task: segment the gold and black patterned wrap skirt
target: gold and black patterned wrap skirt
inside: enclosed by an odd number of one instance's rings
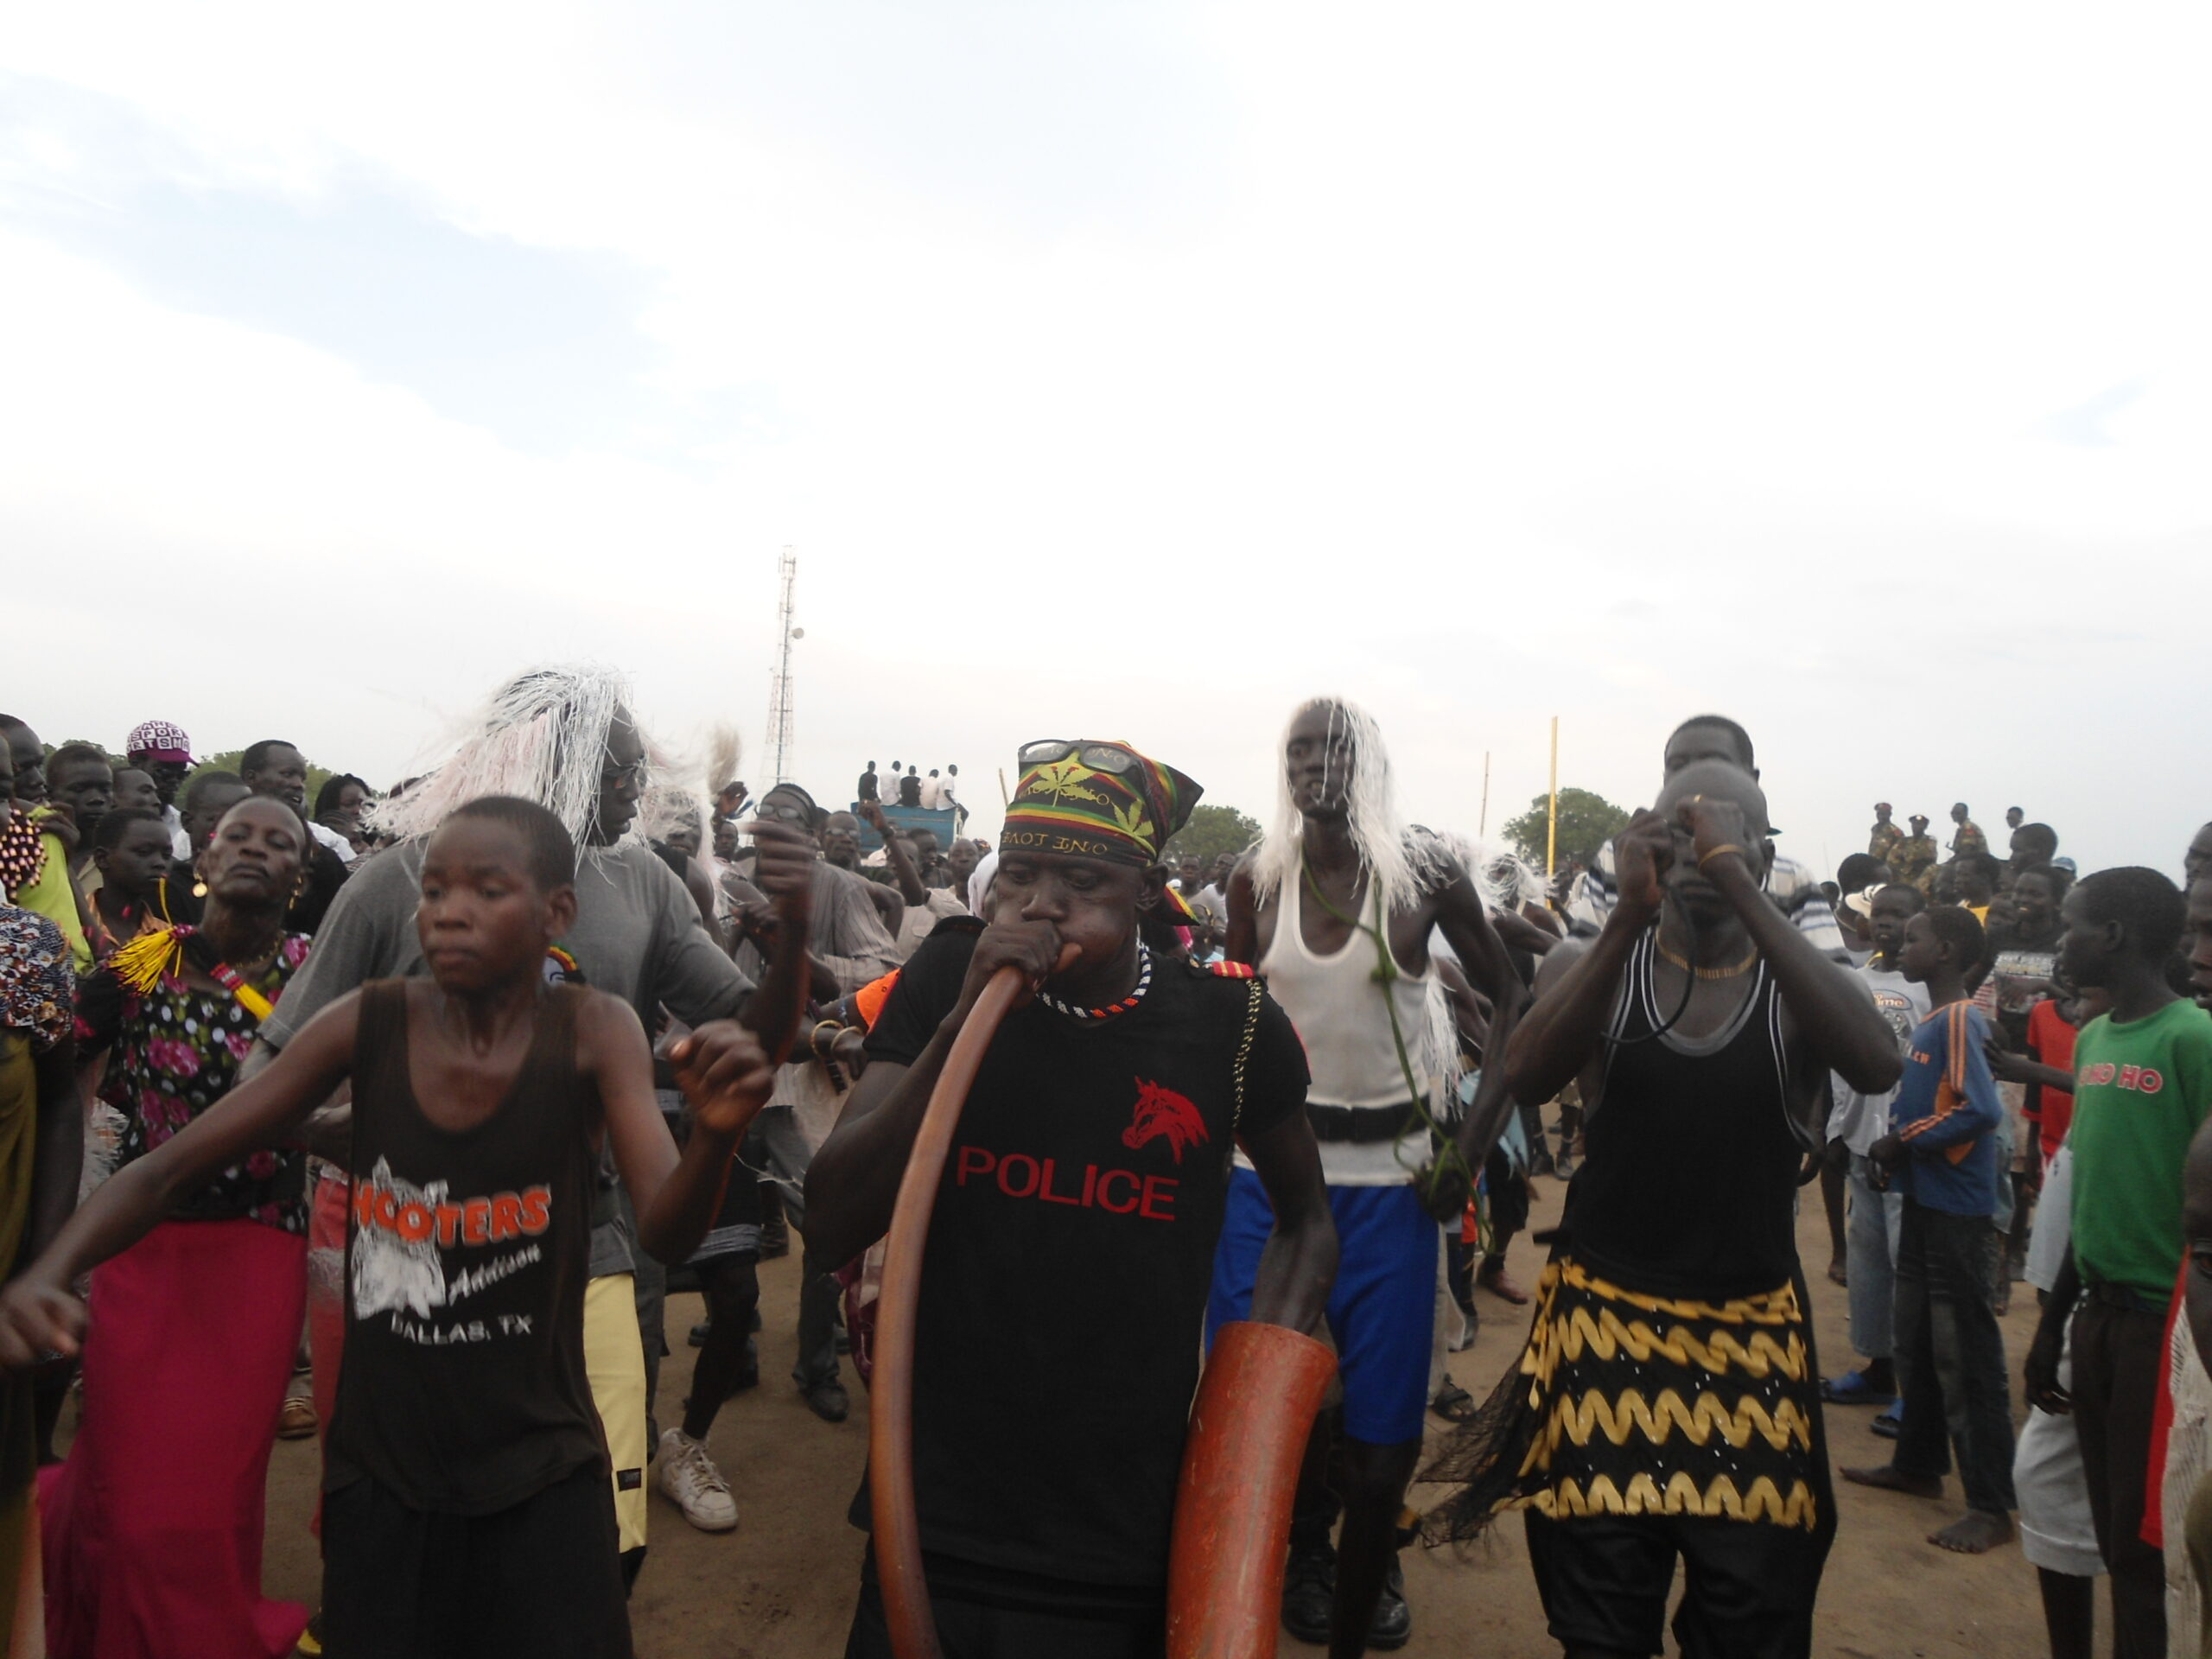
[[[1820,1532],[1832,1522],[1814,1357],[1798,1286],[1714,1303],[1628,1291],[1562,1254],[1548,1265],[1539,1284],[1530,1337],[1518,1364],[1420,1476],[1424,1482],[1459,1484],[1462,1490],[1429,1513],[1424,1531],[1432,1543],[1472,1536],[1504,1510],[1527,1508],[1560,1522],[1589,1516],[1707,1517]]]

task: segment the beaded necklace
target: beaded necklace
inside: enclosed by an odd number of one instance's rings
[[[10,903],[20,890],[35,881],[42,871],[46,857],[44,832],[29,816],[17,816],[0,838],[0,888],[3,888]]]
[[[1730,978],[1744,974],[1758,959],[1758,953],[1756,946],[1741,960],[1728,967],[1718,968],[1695,965],[1691,960],[1668,948],[1662,941],[1656,944],[1658,954],[1677,968],[1693,973],[1697,978],[1704,980],[1719,980]]]
[[[1148,948],[1140,940],[1138,944],[1140,970],[1135,988],[1128,995],[1110,1004],[1097,1008],[1080,1008],[1064,1002],[1040,988],[1037,993],[1037,1000],[1055,1011],[1080,1021],[1102,1020],[1134,1009],[1147,994],[1152,972],[1153,960]]]

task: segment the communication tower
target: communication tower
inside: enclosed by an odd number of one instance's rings
[[[777,665],[773,672],[766,744],[773,758],[773,784],[789,781],[788,758],[793,737],[794,716],[791,671],[792,642],[804,638],[804,630],[794,625],[797,560],[793,548],[785,546],[779,559],[779,592]]]

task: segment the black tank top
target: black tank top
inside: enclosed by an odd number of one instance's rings
[[[579,1468],[607,1459],[588,1383],[582,1340],[593,1169],[588,1138],[594,1093],[575,1066],[575,1009],[587,991],[563,985],[549,991],[532,1045],[507,1095],[490,1117],[467,1131],[444,1130],[424,1117],[411,1085],[405,984],[391,979],[363,987],[355,1063],[344,1358],[326,1454],[326,1491],[369,1476],[417,1510],[479,1516],[510,1507]]]
[[[1787,1114],[1789,1090],[1778,991],[1762,958],[1741,1009],[1718,1033],[1694,1040],[1674,1035],[1608,1044],[1601,1088],[1586,1124],[1586,1161],[1573,1180],[1565,1212],[1567,1248],[1576,1258],[1627,1288],[1713,1300],[1771,1291],[1789,1281],[1797,1266],[1793,1213],[1801,1149]],[[1634,1039],[1659,1028],[1674,1010],[1657,1007],[1653,979],[1656,929],[1639,939],[1630,957],[1610,1031],[1615,1039]]]

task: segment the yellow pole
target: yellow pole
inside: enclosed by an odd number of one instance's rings
[[[1555,874],[1558,802],[1558,754],[1559,718],[1553,715],[1551,721],[1548,816],[1547,849],[1547,877],[1548,881]]]
[[[1485,751],[1480,817],[1478,823],[1478,837],[1486,836],[1487,804],[1490,784],[1491,761],[1491,752]]]

